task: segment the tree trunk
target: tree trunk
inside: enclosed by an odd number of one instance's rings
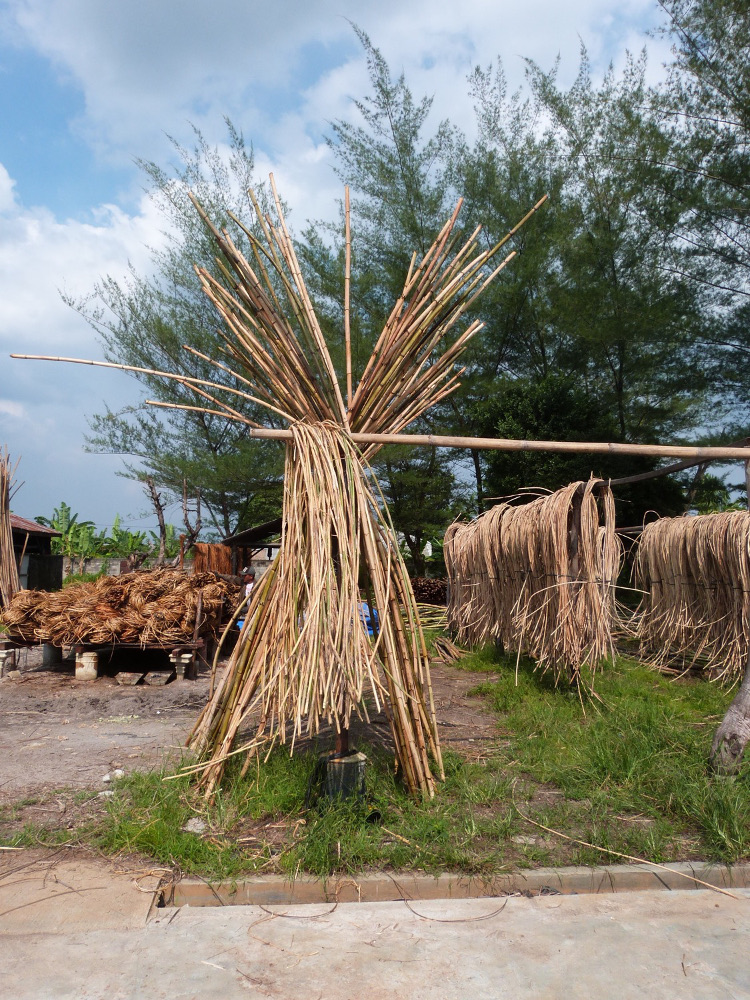
[[[163,503],[161,497],[156,489],[154,482],[153,477],[146,475],[144,479],[147,494],[152,502],[157,518],[159,529],[159,545],[156,565],[161,566],[164,564],[166,557],[166,528]]]
[[[709,760],[712,768],[717,774],[731,775],[739,770],[746,744],[750,738],[750,661],[749,661],[742,684],[719,727],[714,737]]]
[[[471,454],[474,466],[477,494],[477,512],[480,516],[484,511],[484,504],[483,481],[480,457],[478,449],[472,449]]]
[[[412,560],[414,575],[418,577],[423,577],[426,573],[426,562],[422,550],[423,547],[421,534],[417,536],[404,533],[404,537]]]

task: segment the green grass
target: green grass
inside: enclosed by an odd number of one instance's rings
[[[522,663],[517,676],[498,656],[501,678],[478,685],[477,692],[485,696],[510,734],[516,771],[557,787],[571,803],[585,799],[591,816],[589,834],[580,838],[607,846],[611,814],[637,814],[651,821],[647,835],[643,829],[624,839],[656,860],[677,835],[695,839],[705,856],[730,861],[749,855],[750,849],[750,771],[747,767],[733,779],[713,777],[706,767],[713,732],[728,705],[728,693],[704,681],[669,679],[631,660],[620,660],[597,675],[595,688],[603,704],[588,700],[582,705],[575,691],[555,690],[547,680],[534,674],[529,663]],[[466,659],[465,667],[472,670],[494,657],[486,651]]]
[[[281,748],[243,778],[237,763],[213,805],[207,806],[186,777],[165,781],[163,774],[132,774],[114,783],[115,797],[72,834],[108,853],[136,852],[202,877],[231,879],[252,873],[356,874],[371,869],[449,871],[486,875],[511,868],[569,864],[600,864],[618,860],[598,847],[659,862],[686,859],[709,859],[732,862],[750,856],[750,770],[730,779],[710,776],[706,764],[712,736],[732,694],[701,680],[672,681],[625,658],[596,675],[598,699],[580,699],[575,690],[557,690],[527,662],[503,657],[490,647],[466,657],[457,667],[476,673],[476,690],[498,721],[497,741],[471,760],[446,750],[446,780],[433,801],[414,801],[404,791],[393,772],[393,761],[383,751],[368,748],[366,800],[305,809],[306,791],[319,754],[314,750],[291,759]],[[16,831],[7,843],[24,843],[42,836],[38,827],[18,829],[25,816],[19,807],[5,816],[16,820]],[[188,819],[198,816],[207,826],[201,835],[182,831]],[[575,838],[569,841],[537,827],[531,820]],[[368,822],[377,809],[382,822]]]

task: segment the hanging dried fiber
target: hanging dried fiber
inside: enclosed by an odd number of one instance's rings
[[[750,511],[735,511],[689,517],[663,518],[646,525],[639,539],[634,571],[635,585],[645,593],[636,617],[636,632],[641,644],[641,656],[658,667],[674,661],[681,662],[687,669],[695,663],[715,678],[732,684],[742,679],[750,647]]]
[[[576,682],[584,664],[595,670],[603,658],[613,655],[613,628],[615,617],[615,587],[622,561],[622,549],[615,533],[614,502],[610,488],[603,480],[577,482],[525,504],[503,503],[494,507],[469,524],[453,524],[445,534],[444,546],[450,591],[448,619],[460,640],[473,646],[497,639],[506,649],[533,657],[541,670],[553,670],[556,681],[563,677]]]

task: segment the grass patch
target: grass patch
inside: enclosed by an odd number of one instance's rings
[[[463,751],[445,751],[446,781],[433,801],[415,801],[406,794],[393,772],[393,760],[382,750],[362,746],[369,759],[365,800],[304,808],[308,786],[318,758],[317,749],[291,758],[281,748],[242,778],[239,763],[233,763],[216,801],[208,807],[185,776],[166,782],[164,773],[132,774],[112,783],[113,798],[89,804],[86,793],[76,793],[81,819],[75,830],[46,830],[38,825],[34,799],[0,810],[0,822],[13,820],[13,836],[4,842],[20,844],[76,837],[108,853],[134,852],[210,879],[232,879],[255,873],[353,875],[368,870],[454,871],[487,876],[508,869],[555,865],[608,863],[617,860],[605,852],[564,840],[537,827],[525,818],[598,846],[658,862],[698,859],[732,862],[750,856],[750,769],[731,779],[711,777],[706,767],[712,735],[732,695],[700,679],[672,681],[626,658],[598,674],[595,687],[602,701],[580,700],[575,690],[555,690],[548,678],[535,674],[531,663],[504,657],[492,647],[469,655],[456,666],[477,676],[474,690],[497,721],[497,740],[464,744]],[[201,819],[205,827],[198,834],[183,829],[190,819]]]
[[[131,774],[114,783],[115,796],[107,803],[107,816],[90,839],[104,852],[138,852],[165,864],[177,863],[185,873],[225,879],[258,872],[307,873],[323,876],[378,868],[433,871],[451,870],[492,872],[504,867],[500,848],[512,809],[506,805],[497,816],[491,806],[508,793],[509,783],[481,766],[465,763],[457,754],[447,753],[447,778],[440,795],[430,802],[417,802],[407,795],[394,775],[391,759],[381,751],[368,748],[367,788],[364,800],[334,803],[322,799],[316,807],[304,808],[308,785],[319,755],[314,750],[291,758],[280,748],[253,775],[241,778],[238,764],[230,769],[226,783],[210,807],[198,796],[188,778],[165,780],[165,773]],[[183,830],[189,820],[198,818],[206,825],[199,835]]]
[[[716,778],[706,768],[712,735],[728,704],[728,693],[702,680],[670,680],[634,661],[621,659],[597,675],[596,688],[603,704],[588,700],[583,706],[575,691],[554,690],[547,679],[534,674],[531,664],[523,660],[518,671],[498,654],[494,657],[498,677],[477,686],[476,692],[486,697],[510,735],[514,772],[557,787],[569,802],[585,800],[589,817],[579,838],[658,861],[670,853],[674,858],[678,840],[692,841],[705,857],[732,862],[750,853],[750,769],[746,766],[736,778]],[[614,837],[613,820],[625,827]],[[475,657],[466,662],[467,669],[477,669]],[[619,818],[636,816],[635,822]]]

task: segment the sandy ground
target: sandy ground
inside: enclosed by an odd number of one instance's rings
[[[161,687],[119,685],[113,676],[101,676],[94,681],[76,681],[72,662],[51,670],[42,668],[39,652],[24,652],[19,661],[20,675],[0,679],[0,804],[36,797],[39,810],[57,806],[44,801],[52,792],[63,789],[104,791],[103,777],[117,767],[126,772],[160,767],[166,758],[178,760],[186,739],[209,694],[209,672],[203,669],[196,680],[178,680]],[[479,699],[466,696],[481,678],[436,664],[433,670],[434,699],[443,745],[479,757],[484,747],[498,740],[497,726]],[[385,718],[375,718],[372,730],[383,742],[390,738]],[[37,821],[50,819],[40,812]]]

